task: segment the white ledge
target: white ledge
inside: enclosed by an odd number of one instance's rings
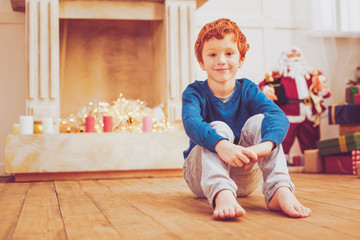
[[[309,31],[308,36],[312,37],[329,38],[360,38],[360,32],[349,32],[331,31],[318,31],[312,30],[314,31]]]
[[[126,20],[163,20],[164,16],[164,5],[160,3],[152,2],[133,2],[111,1],[59,1],[59,17],[63,19],[103,19]]]

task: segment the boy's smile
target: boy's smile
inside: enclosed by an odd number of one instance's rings
[[[240,53],[238,49],[237,43],[233,41],[233,34],[229,34],[223,39],[219,39],[213,38],[206,42],[205,43],[203,49],[203,63],[199,63],[202,69],[207,72],[208,78],[208,82],[211,89],[216,95],[217,90],[220,90],[220,95],[225,94],[229,91],[233,90],[235,86],[236,75],[237,71],[243,64],[244,58],[240,58]]]

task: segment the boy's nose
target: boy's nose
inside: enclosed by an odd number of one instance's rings
[[[225,55],[219,55],[218,64],[224,64],[225,62]]]

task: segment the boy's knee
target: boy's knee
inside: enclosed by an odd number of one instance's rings
[[[214,128],[219,135],[226,138],[231,142],[234,142],[235,137],[232,130],[231,129],[225,122],[219,121],[214,121],[212,122],[211,123],[211,127]]]
[[[241,136],[239,144],[245,146],[251,146],[260,142],[262,138],[261,136],[262,122],[265,116],[262,114],[258,114],[249,118],[246,122],[241,131]]]
[[[262,122],[265,116],[262,114],[258,114],[249,118],[246,122],[243,128],[243,132],[244,131],[254,134],[254,133],[259,134],[261,134]]]
[[[262,122],[265,116],[263,115],[265,114],[257,114],[251,117],[246,121],[245,126],[247,125],[248,128],[256,130],[261,130]]]

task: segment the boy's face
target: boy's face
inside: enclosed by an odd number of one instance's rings
[[[202,69],[207,72],[208,77],[208,81],[214,81],[218,83],[224,83],[230,81],[234,81],[235,83],[237,70],[243,65],[244,59],[240,57],[240,53],[238,49],[237,43],[232,41],[233,37],[233,33],[229,35],[225,36],[225,38],[220,40],[215,38],[213,38],[206,42],[203,47],[202,58],[203,56],[203,63],[199,63]]]

